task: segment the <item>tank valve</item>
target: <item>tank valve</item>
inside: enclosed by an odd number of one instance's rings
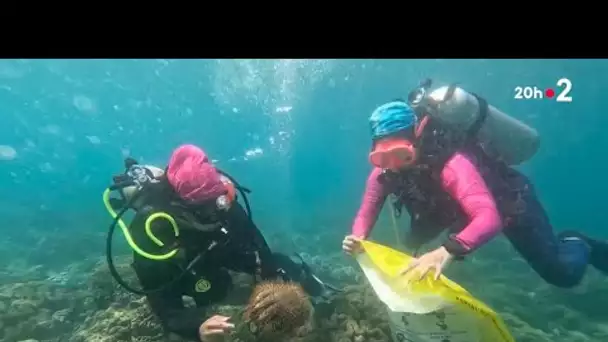
[[[427,78],[421,81],[420,80],[418,87],[411,91],[408,95],[408,101],[412,107],[417,107],[424,104],[423,102],[426,98],[427,90],[432,86],[432,80],[429,78]]]

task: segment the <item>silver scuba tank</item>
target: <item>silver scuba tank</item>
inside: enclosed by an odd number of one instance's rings
[[[442,86],[428,93],[422,88],[413,94],[414,105],[424,102],[430,103],[433,109],[428,114],[449,127],[463,132],[470,131],[474,125],[479,124],[474,134],[483,149],[489,156],[503,161],[509,165],[518,165],[530,159],[538,150],[540,143],[539,135],[537,131],[520,121],[508,115],[487,103],[487,110],[485,117],[479,120],[483,109],[478,97],[456,86]],[[426,85],[430,85],[430,80]]]

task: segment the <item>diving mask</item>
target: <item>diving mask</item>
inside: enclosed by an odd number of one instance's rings
[[[389,138],[383,139],[375,143],[374,150],[369,155],[369,159],[371,164],[379,168],[395,170],[412,165],[416,160],[416,151],[412,142],[401,137],[396,137],[394,138]]]

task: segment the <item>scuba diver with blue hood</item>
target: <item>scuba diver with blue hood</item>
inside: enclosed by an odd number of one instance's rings
[[[320,298],[335,289],[321,282],[303,261],[299,264],[286,255],[272,252],[261,233],[252,220],[246,194],[249,190],[241,186],[231,177],[220,171],[211,163],[203,150],[193,145],[182,145],[174,151],[165,170],[153,166],[141,165],[131,158],[125,161],[125,173],[114,177],[114,184],[103,193],[106,207],[114,219],[107,241],[107,254],[110,271],[119,284],[132,292],[146,296],[152,310],[160,319],[165,328],[185,338],[206,341],[212,336],[225,334],[233,328],[228,317],[208,314],[207,307],[224,299],[234,285],[228,270],[254,275],[256,281],[269,280],[279,280],[299,283],[309,296]],[[119,276],[112,261],[112,235],[117,224],[121,228],[134,252],[133,267],[143,289],[134,289]],[[135,211],[135,216],[128,228],[122,219],[123,214],[130,209]],[[194,308],[185,308],[181,296],[191,296],[198,305]],[[243,197],[245,208],[237,201],[237,190]],[[121,197],[116,199],[109,196],[112,191],[117,191]]]
[[[394,198],[394,212],[398,215],[404,207],[410,215],[410,230],[405,242],[406,247],[415,251],[444,232],[449,232],[440,247],[419,256],[410,265],[403,265],[403,274],[415,271],[422,277],[432,270],[436,279],[452,259],[463,259],[502,233],[525,260],[545,281],[559,287],[570,288],[580,283],[589,264],[608,275],[608,243],[585,235],[576,231],[565,231],[555,234],[547,214],[536,194],[532,182],[523,174],[512,167],[531,158],[540,146],[536,131],[490,105],[481,97],[453,85],[441,87],[430,93],[431,80],[426,80],[410,93],[407,101],[400,99],[383,104],[375,109],[369,119],[372,137],[372,148],[368,158],[373,167],[368,177],[362,202],[353,224],[351,233],[343,241],[343,250],[349,254],[361,251],[360,240],[368,238],[386,199],[390,196]]]

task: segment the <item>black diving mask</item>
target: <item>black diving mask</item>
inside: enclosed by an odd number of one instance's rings
[[[225,224],[221,210],[218,208],[215,200],[210,200],[200,203],[192,204],[177,198],[170,202],[170,204],[177,211],[173,215],[176,219],[197,230],[207,232],[216,230]]]

